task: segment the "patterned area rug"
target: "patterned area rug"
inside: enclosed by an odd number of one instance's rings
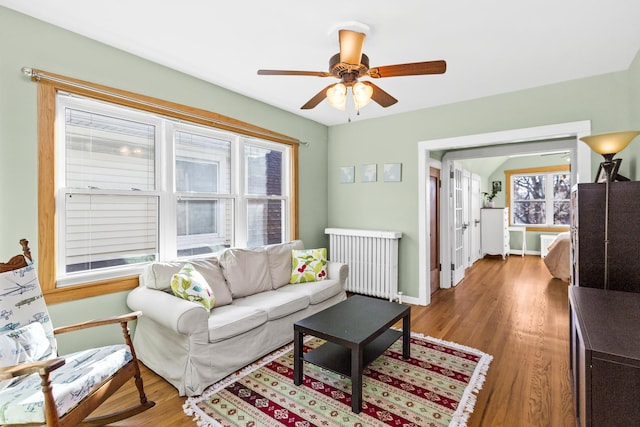
[[[363,401],[361,414],[351,413],[351,380],[305,362],[303,386],[293,385],[293,349],[290,345],[218,383],[211,386],[200,396],[187,399],[184,406],[185,413],[193,417],[199,426],[293,426],[297,427],[316,426],[465,426],[475,404],[477,394],[481,388],[492,357],[478,350],[453,343],[413,334],[411,341],[411,359],[402,360],[402,339],[398,340],[381,356],[365,368],[363,376]],[[305,352],[315,348],[324,341],[310,336],[305,343]]]

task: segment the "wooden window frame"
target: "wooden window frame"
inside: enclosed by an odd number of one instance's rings
[[[530,174],[540,173],[563,172],[570,172],[570,165],[558,165],[556,166],[550,166],[530,168],[509,170],[505,170],[506,188],[506,206],[508,206],[510,210],[512,209],[511,202],[511,175]],[[545,232],[558,232],[569,231],[570,227],[566,226],[545,227],[543,226],[526,226],[526,231]],[[514,225],[512,222],[512,213],[509,216],[509,224]],[[521,227],[521,224],[517,225]]]
[[[133,289],[138,286],[138,275],[56,288],[56,243],[55,178],[56,174],[55,137],[56,94],[60,91],[150,112],[247,136],[251,136],[288,145],[291,149],[290,163],[290,234],[292,240],[299,237],[298,156],[299,140],[225,116],[205,110],[67,77],[49,73],[43,75],[35,69],[31,80],[38,82],[37,90],[38,186],[38,275],[46,302],[52,304],[80,299]]]

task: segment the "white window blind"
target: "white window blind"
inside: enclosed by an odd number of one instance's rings
[[[157,236],[158,232],[158,202],[156,197],[147,196],[93,195],[76,193],[67,195],[65,207],[66,223],[66,257],[65,264],[67,273],[153,261],[158,250]]]
[[[140,263],[155,260],[158,249],[158,201],[156,195],[140,195],[142,191],[155,191],[155,125],[67,107],[64,111],[65,122],[64,209],[64,234],[65,238],[63,272],[67,273]]]
[[[159,260],[168,261],[179,257],[213,254],[229,246],[249,247],[289,240],[288,215],[290,208],[290,146],[244,137],[204,126],[182,122],[134,109],[89,99],[59,94],[57,108],[56,203],[58,227],[57,284],[63,286],[135,274],[149,261]]]

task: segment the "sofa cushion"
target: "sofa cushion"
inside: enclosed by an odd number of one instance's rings
[[[171,282],[172,276],[180,271],[187,262],[193,265],[196,270],[202,275],[211,288],[216,298],[215,306],[220,307],[232,303],[232,296],[221,270],[218,261],[214,256],[209,258],[197,259],[186,261],[162,262],[155,262],[148,265],[140,276],[140,285],[153,289],[171,292]]]
[[[303,293],[282,293],[274,291],[268,291],[241,298],[233,301],[233,305],[248,307],[255,307],[267,312],[268,318],[270,320],[281,318],[297,311],[305,309],[309,304],[309,296]]]
[[[294,293],[301,295],[305,295],[309,297],[310,304],[313,305],[320,303],[338,294],[343,291],[343,285],[338,280],[332,279],[323,280],[323,281],[296,284],[290,284],[280,288],[275,292]]]
[[[235,304],[217,308],[211,311],[208,321],[209,342],[218,342],[241,334],[258,327],[267,322],[268,318],[267,312],[258,308],[249,306],[238,306]]]
[[[186,300],[200,303],[209,310],[213,309],[215,302],[215,295],[204,277],[194,268],[192,264],[186,263],[180,271],[172,276],[171,283],[171,288],[175,296]]]
[[[271,245],[266,246],[265,249],[267,253],[273,289],[276,289],[289,283],[291,277],[292,265],[292,250],[299,250],[304,248],[302,240],[296,240],[290,242]]]
[[[270,290],[272,289],[270,273],[266,250],[262,247],[251,249],[230,248],[226,249],[222,252],[219,258],[220,265],[228,286],[234,299]]]
[[[290,279],[290,283],[301,283],[319,281],[323,280],[327,278],[327,273],[326,269],[327,261],[326,248],[318,248],[320,249],[292,250],[292,270]]]

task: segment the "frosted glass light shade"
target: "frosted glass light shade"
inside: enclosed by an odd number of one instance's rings
[[[621,151],[626,148],[633,139],[640,134],[640,131],[624,131],[622,132],[616,132],[593,135],[579,138],[584,142],[595,152],[602,155],[619,153]]]
[[[345,85],[341,83],[338,83],[327,89],[326,93],[329,104],[335,108],[341,110],[345,111],[346,101],[347,89]]]
[[[373,92],[373,88],[370,86],[361,82],[357,82],[352,88],[352,91],[354,99],[356,110],[360,109],[367,105],[371,100]]]

